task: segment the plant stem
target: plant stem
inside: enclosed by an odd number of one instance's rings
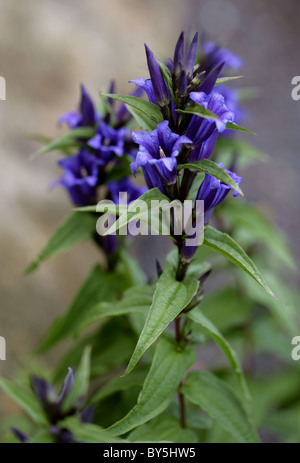
[[[183,394],[179,391],[178,392],[179,401],[180,411],[180,420],[181,426],[184,430],[186,427],[186,415],[185,406],[185,402]],[[183,381],[181,381],[180,386],[181,388],[183,385]]]

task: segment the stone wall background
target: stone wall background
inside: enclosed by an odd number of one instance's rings
[[[299,257],[299,191],[300,102],[294,102],[291,97],[291,78],[300,74],[299,44],[300,2],[296,0],[87,0],[47,0],[2,0],[0,6],[0,75],[5,77],[7,85],[7,101],[0,103],[0,257],[0,334],[7,339],[7,362],[0,362],[0,375],[9,375],[25,361],[50,322],[66,308],[95,258],[92,247],[88,244],[79,245],[74,251],[46,262],[35,275],[24,278],[21,273],[69,210],[70,204],[63,190],[59,189],[49,192],[49,184],[61,174],[56,165],[57,156],[51,153],[33,163],[27,159],[38,146],[25,136],[30,133],[41,133],[56,137],[60,132],[55,123],[59,115],[77,105],[80,82],[84,82],[95,98],[99,89],[106,89],[111,77],[116,77],[119,91],[127,92],[130,88],[128,81],[133,78],[146,75],[143,42],[159,53],[169,57],[181,29],[190,27],[210,33],[211,38],[225,43],[246,60],[244,85],[259,88],[259,98],[247,105],[251,116],[246,125],[258,133],[254,141],[257,146],[271,155],[271,165],[249,167],[244,176],[243,189],[248,198],[264,207],[279,226],[287,232],[291,240],[294,253]],[[0,404],[0,416],[10,413],[12,405],[2,400]],[[151,270],[154,266],[152,253],[147,252],[145,265]]]

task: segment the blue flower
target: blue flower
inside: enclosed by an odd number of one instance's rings
[[[98,126],[96,135],[87,142],[88,146],[94,149],[97,157],[100,164],[104,166],[114,158],[114,156],[121,157],[124,153],[124,147],[126,139],[130,137],[130,131],[124,127],[117,129],[113,128],[104,122],[100,122]]]
[[[213,209],[224,200],[232,188],[231,186],[210,175],[206,174],[204,179],[199,189],[197,196],[197,200],[203,200],[204,204],[205,222],[206,222],[210,219]],[[226,169],[221,162],[217,164],[239,185],[242,181],[242,177],[237,176],[237,174]],[[235,189],[233,192],[233,196],[237,196],[239,194]]]
[[[94,126],[99,119],[99,117],[96,113],[93,102],[84,85],[82,83],[81,88],[81,99],[79,107],[79,111],[71,111],[64,114],[60,117],[59,122],[60,124],[67,123],[72,130],[78,127],[85,126]]]
[[[207,174],[206,174],[204,179],[198,191],[197,200],[204,200],[204,223],[207,223],[210,219],[214,208],[223,201],[232,189],[231,186],[222,182],[216,178]],[[194,255],[197,249],[197,246],[191,245],[187,245],[187,240],[182,247],[182,256],[186,261],[190,261]],[[224,167],[222,163],[217,164],[223,168],[226,173],[239,185],[242,181],[242,177],[237,176],[235,173],[228,170]],[[237,196],[238,192],[234,190],[233,196]],[[192,236],[187,238],[194,238],[199,230]]]
[[[202,49],[204,53],[203,59],[201,63],[201,70],[208,72],[212,69],[218,65],[223,62],[225,63],[224,67],[227,67],[236,70],[242,67],[243,61],[238,55],[234,54],[231,50],[224,48],[219,47],[218,45],[213,42],[204,42],[202,45]]]
[[[134,175],[140,166],[142,168],[148,188],[158,187],[163,192],[165,192],[165,185],[171,185],[176,182],[177,172],[177,159],[181,145],[185,143],[192,143],[188,137],[179,135],[171,131],[168,120],[158,124],[157,129],[150,133],[146,132],[133,132],[133,140],[140,146],[137,154],[136,161],[131,164],[131,168]]]
[[[141,187],[131,182],[129,178],[125,178],[119,181],[114,181],[107,183],[107,187],[115,204],[120,204],[120,198],[122,202],[122,193],[126,193],[127,197],[127,203],[134,201],[147,191],[147,187]]]
[[[214,131],[221,133],[226,129],[226,123],[234,121],[234,113],[227,108],[223,95],[215,92],[208,94],[201,92],[191,92],[190,97],[193,101],[201,105],[215,114],[220,119],[216,120],[203,119],[199,116],[193,115],[187,129],[187,135],[193,142],[193,146],[196,147],[207,140],[212,136]],[[215,141],[216,133],[211,141],[211,142]]]
[[[64,158],[57,163],[65,170],[64,176],[55,182],[52,186],[56,186],[60,185],[66,188],[74,204],[78,206],[84,206],[90,204],[95,204],[96,200],[96,189],[98,181],[99,166],[101,165],[96,157],[83,148],[82,148],[78,154],[74,156]]]

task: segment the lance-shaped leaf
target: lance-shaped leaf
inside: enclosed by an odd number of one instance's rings
[[[200,104],[196,103],[192,103],[183,110],[179,109],[175,110],[179,113],[188,114],[193,114],[201,117],[206,119],[218,121],[220,120],[218,116]]]
[[[131,374],[125,377],[117,377],[103,386],[91,399],[92,403],[98,404],[99,402],[116,393],[116,392],[125,391],[129,389],[134,387],[138,387],[142,388],[144,382],[149,369],[148,365],[141,365],[134,370]]]
[[[212,227],[206,227],[203,244],[204,245],[213,249],[217,252],[225,257],[230,261],[250,275],[259,285],[263,287],[266,292],[276,299],[276,297],[266,282],[253,262],[250,258],[240,246],[228,234],[221,232],[217,230]]]
[[[105,96],[119,101],[138,110],[154,121],[157,124],[163,121],[163,117],[158,107],[153,103],[149,102],[137,97],[127,95],[111,94],[102,94]]]
[[[170,74],[170,72],[168,68],[162,61],[158,60],[157,60],[163,77],[169,89],[172,99],[175,100],[175,96],[173,91],[173,87],[172,78]]]
[[[193,163],[182,164],[178,166],[178,170],[187,169],[196,170],[210,175],[217,178],[222,182],[229,185],[240,194],[243,196],[243,192],[237,184],[230,175],[226,173],[226,171],[213,161],[207,159],[203,159]]]
[[[34,159],[39,156],[48,152],[63,149],[70,148],[76,146],[80,146],[83,144],[78,140],[81,138],[85,139],[89,139],[93,137],[95,133],[95,128],[91,127],[79,127],[69,132],[60,138],[52,141],[48,145],[44,146],[31,155],[31,159]]]
[[[229,121],[226,125],[227,130],[228,129],[240,131],[248,133],[253,135],[257,135],[255,133],[249,130],[234,123],[229,123]]]
[[[96,217],[90,214],[81,214],[77,212],[73,212],[61,223],[48,242],[40,252],[35,260],[29,265],[25,271],[26,275],[36,270],[42,262],[48,258],[57,255],[70,249],[76,244],[90,238],[95,233],[96,227]]]
[[[218,78],[216,81],[215,86],[221,85],[237,79],[239,79],[245,76],[232,76],[230,77],[226,77]]]
[[[99,266],[95,266],[75,297],[67,313],[53,324],[41,345],[38,352],[45,352],[61,341],[76,333],[79,327],[97,303],[101,301],[108,301],[116,297],[116,288],[118,283],[119,277],[106,272]]]
[[[186,443],[197,443],[198,441],[197,435],[191,430],[187,429],[183,429],[180,424],[178,418],[167,416],[162,415],[157,418],[149,423],[143,425],[134,430],[128,437],[131,442],[157,442],[161,441],[163,442]]]
[[[236,396],[226,383],[225,381],[221,380],[211,373],[206,371],[194,371],[189,374],[182,389],[183,394],[193,403],[197,405],[203,409],[225,429],[229,432],[241,443],[255,443],[259,442],[256,434],[251,423],[248,418],[241,404]]]
[[[76,441],[83,443],[124,443],[129,442],[123,439],[114,437],[111,433],[97,425],[93,424],[83,424],[78,418],[70,417],[59,423],[61,424],[59,425],[71,431]]]
[[[144,326],[126,371],[125,375],[130,373],[146,350],[152,345],[165,329],[180,313],[189,303],[196,293],[199,285],[199,280],[188,280],[181,282],[176,281],[174,275],[166,270],[158,280],[152,303]]]
[[[177,346],[162,338],[157,346],[152,365],[138,398],[136,406],[122,419],[110,427],[109,430],[113,435],[121,435],[144,423],[157,416],[165,410],[171,402],[180,382],[187,371],[194,363],[196,355],[193,349],[187,348],[183,350],[179,350]]]
[[[142,285],[140,286],[135,286],[126,290],[121,300],[113,303],[103,302],[96,304],[89,314],[84,320],[79,329],[82,330],[98,322],[105,317],[112,317],[131,314],[132,313],[147,313],[151,305],[154,291],[154,286]]]
[[[32,419],[36,423],[40,425],[47,425],[47,420],[45,415],[38,400],[30,390],[25,388],[18,384],[0,377],[0,388],[24,410]]]
[[[241,365],[236,352],[235,351],[224,337],[209,319],[205,317],[199,309],[195,309],[186,315],[196,323],[200,325],[216,342],[224,353],[228,359],[236,375],[240,385],[245,401],[245,408],[248,413],[251,413],[252,402],[251,398],[246,382]]]
[[[141,129],[144,130],[151,132],[157,128],[157,122],[151,118],[144,112],[137,108],[129,105],[126,105],[126,106],[128,110],[132,115],[135,119]]]
[[[91,353],[91,349],[88,345],[84,351],[79,365],[75,372],[75,377],[74,382],[71,388],[67,394],[63,402],[62,407],[63,411],[66,412],[74,405],[77,405],[78,401],[82,400],[87,392],[89,384],[90,372]]]

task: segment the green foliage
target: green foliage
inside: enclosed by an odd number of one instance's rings
[[[161,339],[156,348],[156,352],[148,375],[140,392],[136,406],[121,420],[108,429],[114,435],[121,435],[154,418],[164,411],[171,402],[179,384],[183,376],[195,361],[195,354],[194,350],[189,348],[181,350],[175,345],[164,339]]]
[[[245,252],[228,234],[220,232],[212,227],[207,227],[205,231],[205,235],[203,245],[210,247],[225,257],[237,266],[243,270],[249,275],[269,294],[276,299],[276,297],[258,270],[253,262],[250,258]]]
[[[221,380],[211,373],[206,371],[194,371],[188,375],[185,384],[182,388],[184,395],[192,402],[198,405],[206,411],[225,429],[231,433],[240,443],[254,443],[259,441],[256,434],[243,408],[238,399],[225,382]]]
[[[51,151],[61,150],[65,150],[67,148],[80,147],[84,145],[78,139],[89,139],[93,137],[95,133],[95,129],[91,127],[79,127],[69,132],[60,138],[56,140],[52,141],[41,148],[34,153],[30,158],[34,159],[43,154],[47,153]]]
[[[214,162],[210,160],[206,159],[201,160],[193,163],[182,164],[178,166],[178,170],[187,169],[203,172],[219,179],[220,181],[229,185],[240,194],[243,196],[243,193],[240,188],[230,175],[225,172],[224,169],[219,166]]]
[[[76,244],[92,237],[95,232],[96,222],[96,217],[90,214],[85,214],[83,215],[78,212],[72,212],[60,225],[49,240],[48,242],[40,252],[35,260],[29,265],[25,271],[26,274],[28,274],[38,269],[38,268],[43,261],[49,258],[69,250]]]
[[[157,283],[149,313],[134,352],[131,358],[125,374],[130,373],[140,358],[145,352],[156,340],[166,328],[180,313],[189,303],[196,293],[198,288],[199,284],[196,280],[186,280],[182,282],[176,281],[172,272],[164,272]]]

